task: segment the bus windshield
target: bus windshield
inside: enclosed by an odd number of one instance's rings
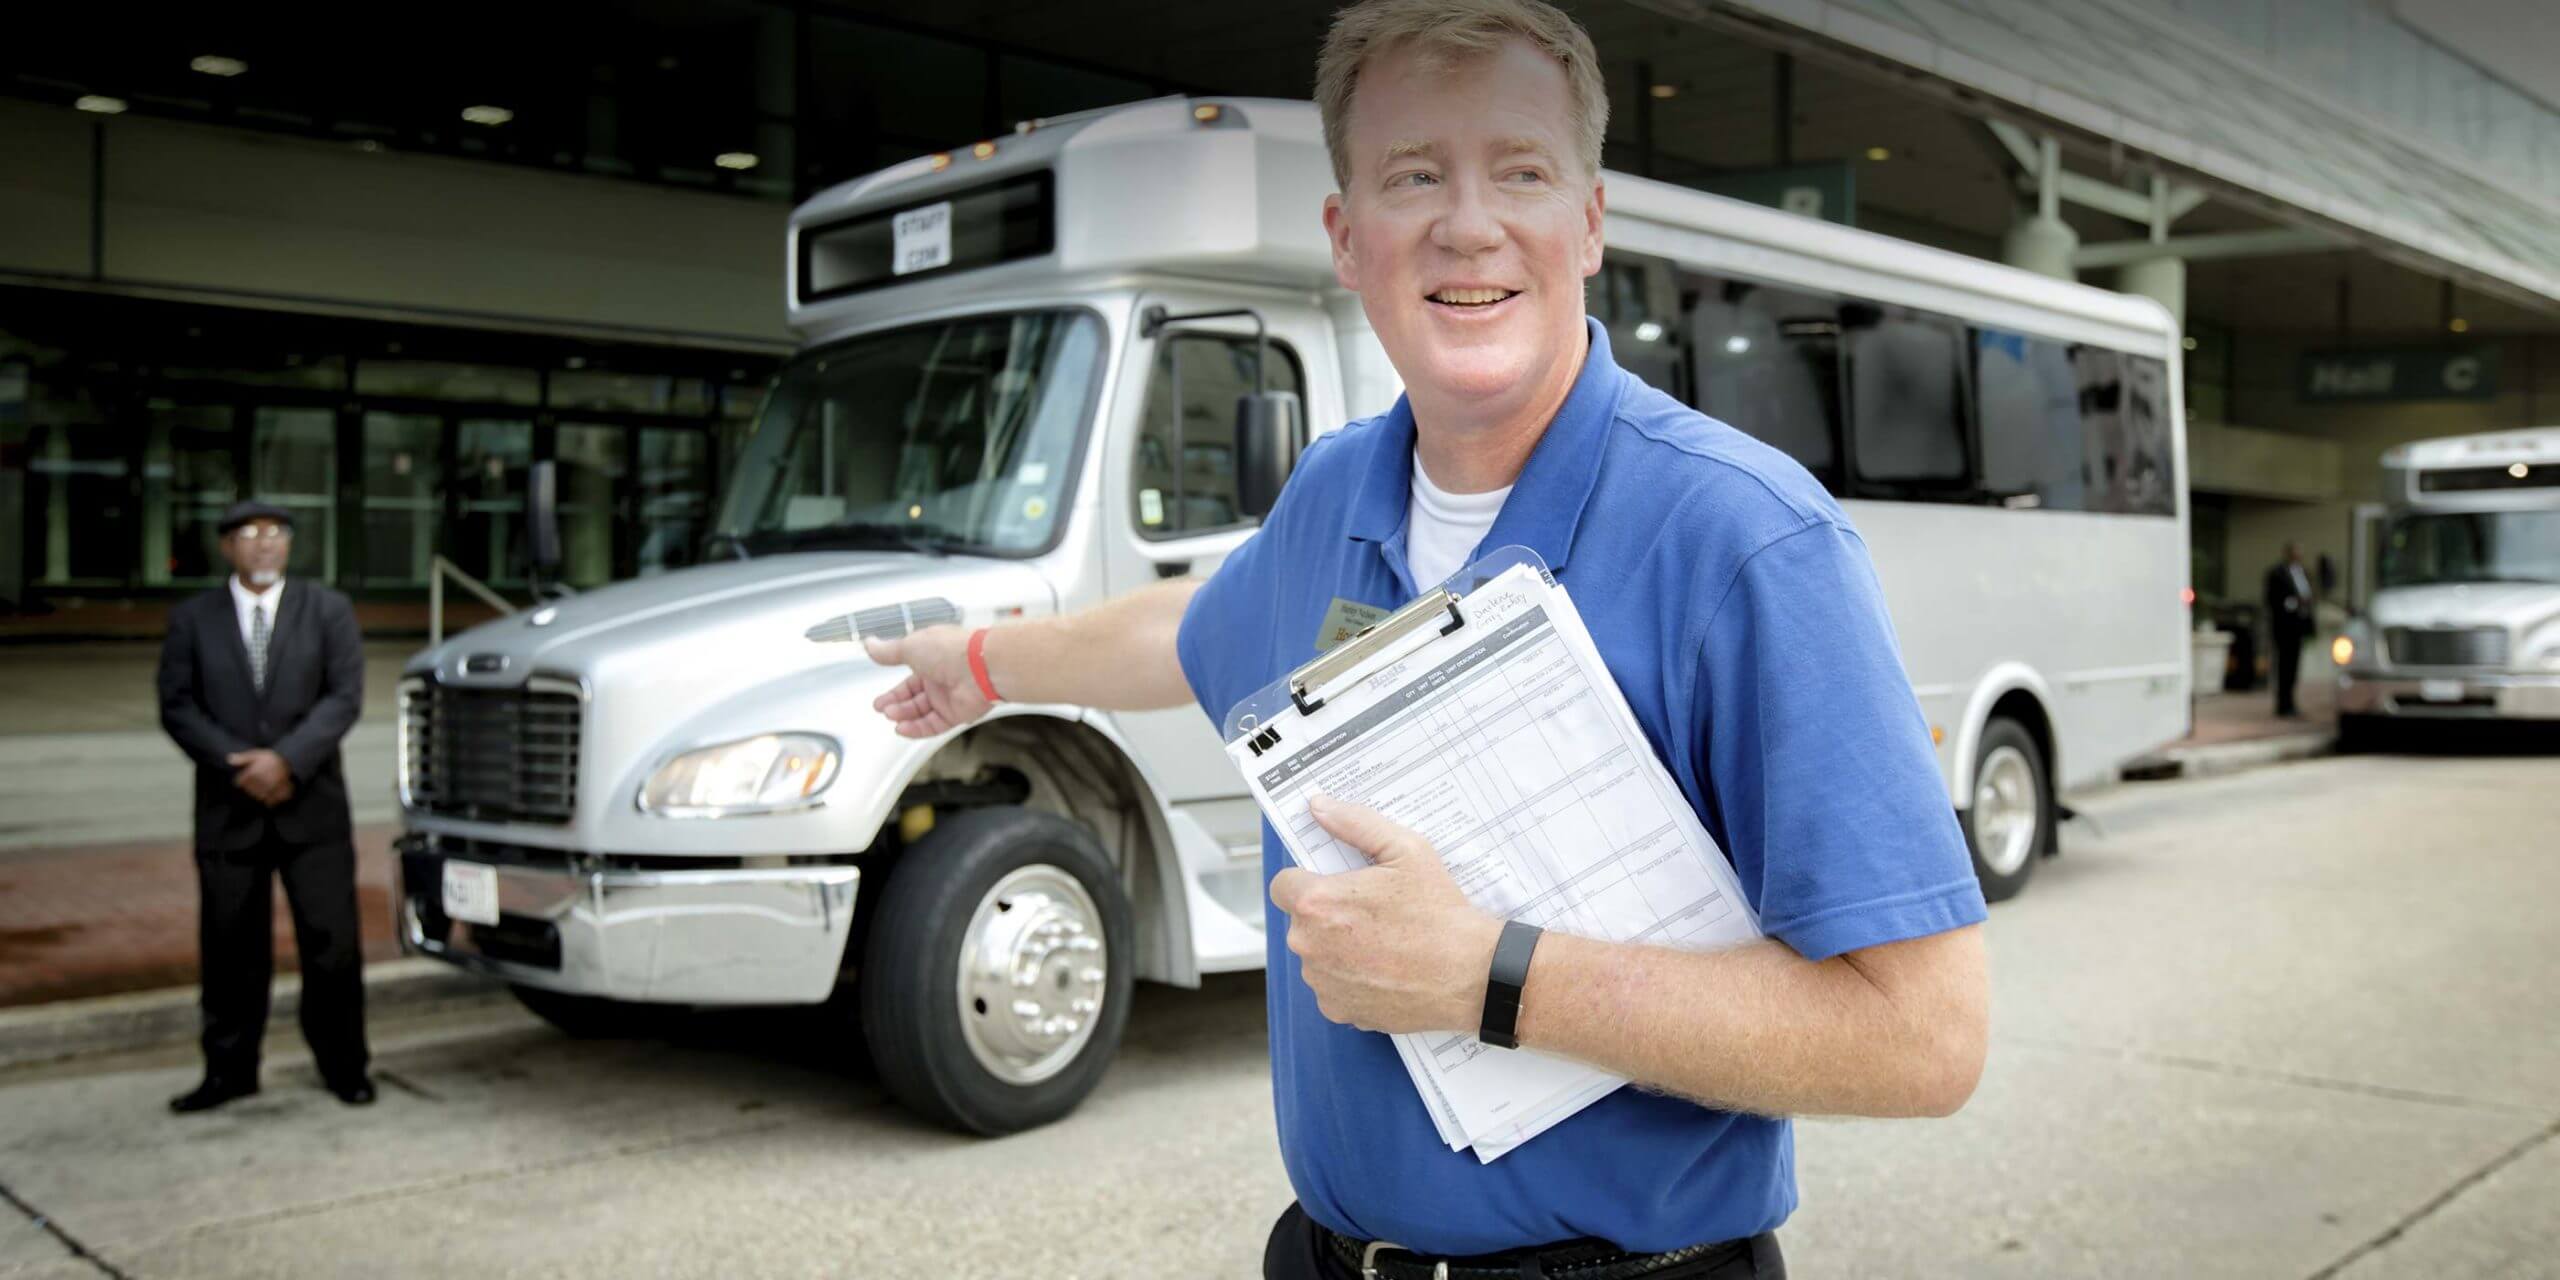
[[[2383,587],[2460,583],[2514,582],[2560,584],[2560,510],[2457,513],[2413,513],[2395,517],[2384,536],[2379,579]]]
[[[1051,546],[1101,368],[1104,329],[1090,313],[1064,309],[959,318],[866,335],[801,354],[780,371],[738,465],[714,539],[749,554],[812,549],[874,548],[1031,554]]]

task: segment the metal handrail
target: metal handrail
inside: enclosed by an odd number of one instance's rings
[[[444,634],[444,579],[448,576],[478,599],[505,614],[511,615],[519,610],[487,585],[439,553],[431,556],[430,589],[430,647],[440,645]]]

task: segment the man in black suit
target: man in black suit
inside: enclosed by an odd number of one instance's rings
[[[2272,632],[2276,714],[2280,717],[2298,717],[2294,695],[2302,646],[2314,629],[2314,593],[2298,544],[2288,542],[2284,548],[2284,561],[2272,567],[2265,576],[2264,597]]]
[[[200,947],[205,1078],[195,1090],[170,1101],[176,1112],[203,1111],[256,1092],[271,973],[271,875],[281,874],[293,918],[302,974],[300,1024],[326,1087],[350,1106],[374,1101],[364,1030],[352,828],[338,745],[360,714],[363,667],[360,634],[347,597],[322,585],[284,579],[293,535],[289,512],[266,503],[240,502],[227,509],[220,523],[222,551],[236,572],[222,585],[174,608],[157,676],[163,727],[195,763],[195,856],[200,888]]]

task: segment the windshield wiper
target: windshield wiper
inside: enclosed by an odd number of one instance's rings
[[[804,546],[812,543],[841,541],[854,546],[896,547],[936,558],[946,556],[953,547],[965,545],[957,540],[939,536],[908,526],[876,522],[849,522],[796,531],[792,535],[793,546]]]

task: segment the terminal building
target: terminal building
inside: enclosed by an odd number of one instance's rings
[[[883,165],[1011,134],[1020,121],[1170,94],[1305,97],[1330,4],[1166,8],[1117,0],[913,7],[870,0],[608,0],[572,7],[460,2],[428,7],[50,5],[17,17],[0,57],[0,638],[156,637],[168,602],[220,579],[211,520],[231,500],[258,496],[296,513],[295,572],[349,590],[377,635],[422,632],[437,559],[520,600],[528,580],[523,512],[531,465],[555,462],[570,585],[662,572],[695,560],[769,374],[786,354],[783,225],[796,200]],[[2247,600],[2286,540],[2344,560],[2350,507],[2375,496],[2383,449],[2403,441],[2560,421],[2560,37],[2531,0],[1577,0],[1613,90],[1608,166],[2157,299],[2183,323],[2193,581],[2204,605]]]

